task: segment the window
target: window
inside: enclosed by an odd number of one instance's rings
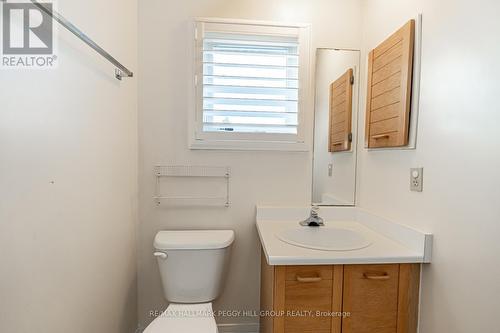
[[[283,26],[261,23],[209,20],[197,20],[196,25],[196,74],[195,84],[196,94],[196,112],[192,148],[233,149],[271,149],[304,150],[304,114],[303,110],[309,99],[309,53],[308,28],[304,26]]]

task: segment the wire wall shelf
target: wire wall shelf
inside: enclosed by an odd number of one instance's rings
[[[228,207],[230,206],[229,187],[229,181],[231,176],[229,167],[211,166],[198,166],[176,165],[171,165],[167,166],[156,166],[154,170],[156,181],[155,195],[154,198],[158,205],[165,204],[169,205],[200,206],[221,206]],[[181,177],[218,178],[225,179],[225,196],[162,196],[161,179],[165,177]]]

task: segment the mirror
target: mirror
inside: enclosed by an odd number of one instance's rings
[[[356,157],[358,110],[360,51],[356,50],[324,49],[318,49],[316,55],[315,107],[314,138],[312,203],[316,205],[353,206],[355,202],[356,178]]]

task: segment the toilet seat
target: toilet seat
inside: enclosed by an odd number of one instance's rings
[[[173,303],[168,306],[168,308],[147,327],[143,333],[218,333],[216,324],[212,308],[212,303],[192,304],[177,304]]]

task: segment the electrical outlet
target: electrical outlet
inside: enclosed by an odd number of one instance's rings
[[[411,168],[410,171],[410,190],[413,191],[418,192],[422,192],[423,190],[423,168]]]

